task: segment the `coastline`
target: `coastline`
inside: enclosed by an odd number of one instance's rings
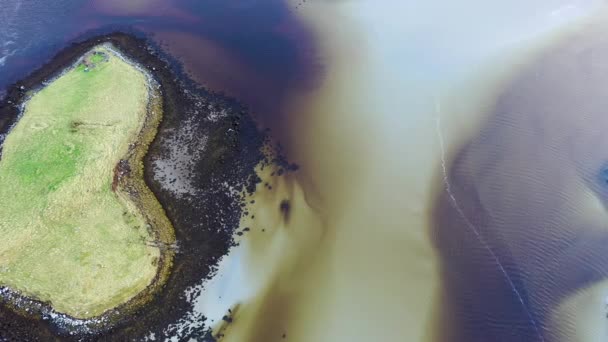
[[[145,304],[155,292],[159,291],[167,280],[170,272],[176,246],[175,236],[172,225],[168,218],[162,206],[147,185],[144,178],[144,159],[150,146],[157,134],[159,126],[163,116],[163,100],[159,85],[148,71],[135,61],[121,54],[120,50],[116,50],[110,42],[106,47],[118,56],[138,69],[145,75],[149,93],[145,117],[137,136],[130,142],[128,154],[122,159],[126,162],[129,172],[124,173],[122,177],[118,176],[120,164],[116,165],[114,178],[117,182],[117,189],[130,198],[149,225],[149,234],[154,237],[154,246],[159,248],[160,254],[155,276],[151,283],[141,292],[122,305],[121,316],[129,313],[124,311],[131,311]]]
[[[212,274],[217,263],[233,244],[232,231],[237,228],[243,210],[241,196],[219,192],[228,185],[241,188],[253,181],[254,166],[264,157],[258,148],[265,142],[264,135],[258,131],[246,108],[237,101],[199,87],[181,72],[181,66],[165,56],[147,40],[123,33],[114,33],[87,39],[73,44],[60,52],[44,66],[10,87],[0,105],[0,134],[6,134],[19,118],[21,104],[30,96],[32,91],[52,79],[94,47],[109,42],[120,51],[121,55],[134,61],[147,72],[156,94],[150,103],[145,131],[140,137],[138,148],[133,149],[128,159],[132,169],[133,182],[124,177],[121,186],[137,189],[142,196],[142,206],[166,212],[167,221],[150,216],[146,219],[165,226],[171,225],[175,228],[174,235],[163,229],[156,235],[165,256],[159,265],[156,280],[142,292],[125,304],[110,311],[103,319],[79,320],[53,312],[43,303],[30,301],[39,308],[47,308],[33,315],[27,311],[17,312],[0,299],[0,337],[35,340],[91,340],[140,339],[146,336],[171,336],[170,325],[190,313],[193,304],[188,301],[187,290]],[[190,173],[197,181],[200,190],[187,201],[181,201],[164,186],[171,180],[158,179],[153,167],[156,161],[166,156],[164,139],[177,128],[186,126],[191,119],[208,120],[202,133],[209,141],[207,150],[191,168]],[[207,103],[209,108],[222,109],[222,117],[202,117],[199,113],[200,102]],[[202,218],[199,209],[207,206],[209,214]],[[208,336],[203,326],[198,332],[190,332],[201,336]],[[216,212],[216,206],[227,208],[225,212]],[[180,241],[177,251],[175,240]],[[169,271],[173,263],[173,272]]]
[[[155,293],[160,290],[168,278],[171,268],[175,245],[175,236],[173,228],[162,207],[144,180],[143,161],[149,146],[156,136],[159,124],[162,120],[162,109],[163,101],[160,86],[146,69],[134,60],[124,55],[111,43],[103,43],[94,46],[51,78],[46,80],[36,87],[26,92],[20,103],[14,103],[19,110],[12,123],[3,128],[2,138],[6,137],[24,113],[29,100],[49,84],[79,66],[87,55],[96,49],[103,48],[143,74],[148,91],[143,116],[137,132],[129,140],[127,151],[118,164],[113,167],[115,183],[112,190],[121,201],[130,201],[137,209],[148,226],[148,233],[153,239],[153,247],[158,248],[160,254],[155,269],[155,275],[148,285],[134,296],[116,306],[92,317],[80,318],[73,317],[68,314],[57,312],[51,305],[32,296],[21,294],[21,291],[5,286],[0,286],[0,301],[21,315],[47,315],[62,319],[72,325],[95,327],[101,324],[108,325],[131,313],[148,302]],[[124,165],[129,172],[119,173],[119,165]]]

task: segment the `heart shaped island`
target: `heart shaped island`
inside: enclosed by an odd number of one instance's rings
[[[171,267],[175,240],[173,228],[163,209],[143,179],[143,159],[155,135],[162,116],[162,100],[158,85],[145,69],[122,54],[112,44],[106,43],[94,47],[56,77],[32,92],[23,105],[21,117],[7,134],[3,143],[0,164],[0,287],[15,294],[15,298],[27,298],[49,304],[56,312],[80,319],[91,319],[128,302],[130,306],[142,304],[165,282]]]

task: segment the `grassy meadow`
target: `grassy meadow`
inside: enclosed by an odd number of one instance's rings
[[[154,238],[141,210],[124,191],[112,189],[115,167],[128,153],[130,144],[136,140],[142,129],[146,115],[149,92],[144,74],[103,46],[95,49],[102,53],[88,56],[88,67],[81,65],[74,67],[35,94],[25,105],[24,114],[4,141],[0,168],[0,284],[34,298],[50,303],[58,311],[79,318],[96,316],[132,298],[146,288],[154,280],[161,251],[151,243]]]

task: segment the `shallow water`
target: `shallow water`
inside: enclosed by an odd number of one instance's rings
[[[18,78],[54,52],[40,48],[64,43],[87,29],[109,30],[112,25],[133,27],[150,35],[171,56],[177,59],[196,82],[232,94],[250,106],[261,126],[267,127],[299,170],[284,177],[263,176],[272,189],[260,186],[242,227],[250,228],[221,266],[218,275],[197,300],[197,308],[218,323],[231,307],[233,321],[222,330],[226,341],[298,341],[602,341],[606,328],[601,246],[605,224],[604,192],[591,175],[603,164],[602,147],[603,50],[598,28],[585,22],[600,22],[599,1],[513,1],[502,4],[472,0],[456,3],[404,1],[308,1],[301,4],[276,1],[142,1],[98,1],[71,3],[73,16],[12,55],[0,73],[0,87]],[[559,253],[560,249],[589,251],[581,254]],[[577,54],[592,46],[592,54]]]
[[[459,217],[434,217],[435,193],[443,188],[442,166],[451,185],[451,161],[460,145],[475,135],[485,116],[493,116],[494,99],[523,67],[579,26],[575,21],[593,6],[566,8],[556,11],[520,12],[468,3],[469,8],[442,8],[451,16],[438,27],[433,15],[438,7],[421,8],[410,4],[393,3],[392,14],[370,2],[354,1],[337,3],[316,3],[303,10],[318,34],[326,72],[322,87],[311,94],[292,98],[288,155],[302,166],[294,178],[292,188],[302,187],[304,196],[284,191],[282,198],[312,204],[301,210],[307,217],[276,225],[278,232],[244,258],[242,262],[255,267],[248,258],[268,255],[285,235],[295,235],[283,242],[283,248],[303,254],[273,264],[278,273],[256,299],[243,301],[225,340],[276,341],[281,330],[294,341],[325,340],[489,341],[537,340],[536,326],[547,340],[555,335],[543,331],[551,326],[521,311],[521,301],[529,301],[523,296],[541,296],[544,289],[528,289],[524,278],[518,299],[509,287],[499,292],[505,277],[491,255],[477,253],[487,243],[501,261],[510,251],[496,251],[499,241],[481,242],[469,227],[450,228]],[[469,23],[470,7],[476,7],[480,18],[501,16],[501,24],[480,32],[483,21]],[[491,226],[523,246],[524,234]],[[523,14],[536,23],[529,28],[517,24]],[[451,281],[441,270],[451,269],[460,281]],[[417,11],[413,22],[403,19],[404,13]],[[468,263],[456,264],[460,254],[471,257]],[[261,204],[255,204],[278,208],[276,198]],[[530,194],[522,189],[520,202],[524,203]],[[538,252],[547,251],[537,235]],[[483,306],[479,308],[470,303],[475,296]],[[273,220],[256,223],[259,227],[272,225]],[[456,246],[439,245],[443,237]],[[511,268],[504,272],[517,283]],[[544,215],[540,210],[531,210],[530,215]],[[512,138],[517,144],[523,139],[516,134]],[[526,147],[508,149],[511,154]],[[545,308],[559,305],[560,299]],[[526,131],[519,125],[514,132]],[[431,229],[438,223],[440,232]],[[301,238],[303,233],[314,242]],[[463,240],[471,234],[475,240]]]
[[[439,249],[446,257],[444,275],[450,298],[457,307],[468,306],[478,310],[477,319],[506,319],[494,312],[504,313],[504,304],[496,307],[488,301],[492,298],[515,298],[514,309],[520,312],[512,319],[524,319],[519,328],[528,340],[570,340],[606,337],[605,307],[606,288],[602,283],[607,275],[603,252],[608,231],[605,214],[605,181],[601,176],[605,167],[604,136],[603,128],[606,70],[603,60],[606,53],[606,40],[601,35],[606,26],[598,19],[565,37],[523,69],[502,92],[483,128],[459,153],[450,169],[449,180],[453,190],[438,207],[436,231]],[[506,334],[509,327],[497,327],[482,334],[476,333],[467,340],[482,340]],[[490,280],[493,273],[504,280],[473,284],[471,275],[482,270]],[[467,256],[454,255],[463,245],[467,247],[479,240],[485,241],[483,248],[471,250]],[[456,247],[452,238],[454,231],[464,234]],[[474,289],[475,297],[462,291],[456,294],[460,288]],[[500,273],[488,269],[494,263],[494,270],[500,261]],[[453,269],[467,270],[458,275]],[[586,301],[590,305],[586,308],[579,303]],[[470,323],[468,329],[472,330],[475,325]]]

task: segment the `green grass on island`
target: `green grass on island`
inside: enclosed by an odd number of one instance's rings
[[[116,55],[105,46],[94,49],[100,53],[88,54],[80,65],[71,69],[35,94],[26,103],[23,115],[4,141],[0,164],[0,284],[33,298],[50,303],[55,310],[79,318],[87,318],[99,315],[133,298],[154,282],[162,252],[157,246],[149,217],[162,214],[161,222],[168,222],[158,203],[152,204],[155,214],[146,213],[142,204],[133,200],[136,196],[115,183],[115,169],[120,160],[133,153],[133,147],[146,129],[149,95],[146,76],[139,70]]]

